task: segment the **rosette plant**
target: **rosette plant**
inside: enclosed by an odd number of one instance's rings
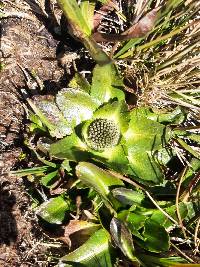
[[[60,259],[58,266],[121,266],[121,261],[137,266],[169,266],[185,260],[177,257],[168,257],[166,253],[170,246],[170,231],[175,228],[184,236],[190,232],[182,224],[182,219],[188,223],[195,218],[195,209],[199,209],[195,202],[186,201],[180,202],[175,201],[175,185],[165,178],[165,174],[171,160],[176,156],[176,151],[169,145],[175,140],[192,154],[190,168],[184,170],[181,178],[184,182],[184,190],[181,196],[181,200],[186,200],[187,186],[194,177],[192,170],[198,171],[200,164],[200,154],[185,143],[184,139],[188,138],[199,143],[199,135],[174,127],[186,120],[187,114],[179,107],[168,113],[162,111],[156,112],[148,107],[138,107],[130,109],[126,101],[123,80],[112,60],[101,50],[91,36],[90,20],[86,21],[85,10],[89,10],[89,15],[95,6],[87,1],[83,1],[80,8],[75,0],[71,1],[60,0],[58,1],[66,16],[73,34],[84,44],[97,64],[93,70],[91,82],[87,81],[83,76],[77,73],[66,88],[61,89],[55,96],[41,96],[27,100],[34,112],[29,117],[32,122],[29,128],[38,141],[35,153],[44,166],[15,172],[22,176],[32,174],[39,178],[39,183],[49,189],[54,188],[56,182],[72,180],[60,195],[49,199],[39,206],[37,212],[39,217],[51,224],[67,224],[65,231],[65,238],[71,246],[70,234],[82,231],[89,237],[81,246]],[[70,221],[69,212],[73,213],[75,204],[73,198],[76,191],[84,192],[85,202],[91,203],[85,212],[86,220],[79,209],[78,219]],[[167,195],[170,200],[163,199],[163,195]],[[158,256],[160,252],[164,253],[162,257]],[[199,191],[197,185],[195,192]]]

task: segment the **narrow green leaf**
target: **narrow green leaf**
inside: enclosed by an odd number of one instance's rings
[[[195,150],[185,142],[181,139],[179,138],[177,138],[178,143],[187,151],[195,157],[195,158],[200,159],[200,153],[197,153],[199,152]]]
[[[34,167],[32,168],[19,170],[15,171],[11,171],[11,174],[17,175],[19,177],[23,177],[29,175],[41,175],[48,171],[51,168],[48,166],[42,166],[40,167]]]
[[[86,21],[89,28],[92,33],[93,25],[93,19],[95,7],[95,2],[85,0],[81,2],[80,7],[82,15],[85,21]]]
[[[118,58],[119,57],[129,50],[130,49],[134,50],[135,46],[136,45],[140,43],[144,38],[134,38],[125,43],[122,47],[114,56],[114,58]]]

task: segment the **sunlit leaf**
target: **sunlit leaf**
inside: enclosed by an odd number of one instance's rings
[[[34,99],[34,102],[30,100],[29,99],[29,103],[31,107],[35,113],[39,118],[43,124],[47,127],[49,131],[51,136],[59,138],[61,138],[72,133],[72,128],[70,124],[66,121],[63,115],[60,111],[56,105],[54,101],[54,98],[49,96],[41,96]]]
[[[60,90],[56,96],[56,103],[59,109],[62,113],[67,122],[71,125],[72,128],[81,123],[82,121],[87,120],[91,118],[95,110],[99,105],[99,103],[87,93],[83,91],[78,89],[68,88]]]
[[[80,247],[74,251],[65,256],[61,258],[58,264],[58,267],[62,267],[73,266],[71,267],[79,266],[86,267],[90,266],[97,267],[99,266],[114,267],[115,257],[113,253],[113,249],[110,243],[110,237],[107,231],[103,229],[100,229],[90,237],[88,241],[87,241]]]
[[[125,98],[124,94],[120,89],[124,88],[123,87],[123,83],[121,78],[117,70],[115,65],[111,64],[106,64],[104,65],[96,65],[96,66],[93,71],[92,85],[91,88],[91,96],[98,100],[102,103],[107,102],[111,99],[113,98],[117,98],[118,100],[122,100]]]
[[[47,187],[52,187],[55,181],[56,179],[57,181],[58,170],[51,172],[41,178],[40,183],[41,181],[41,184]]]
[[[158,150],[168,141],[169,137],[169,130],[163,125],[157,122],[148,119],[144,116],[143,111],[140,114],[140,109],[134,109],[131,113],[131,119],[128,130],[125,135],[127,150],[128,148],[128,157],[130,164],[131,169],[130,174],[134,175],[137,179],[143,183],[160,183],[163,178],[163,174],[160,167],[154,159],[154,152]]]
[[[87,24],[91,31],[92,31],[93,27],[93,19],[95,7],[95,3],[91,1],[88,1],[84,0],[83,2],[82,0],[80,7],[82,15],[84,18],[84,19],[87,23]]]
[[[62,196],[58,196],[60,197],[53,198],[43,203],[39,206],[37,211],[37,215],[46,221],[52,224],[62,224],[63,221],[65,217],[66,211],[69,211],[70,209],[70,203],[67,199],[66,201]]]
[[[131,261],[136,262],[137,262],[137,258],[134,255],[135,250],[134,247],[133,243],[132,236],[129,230],[121,221],[116,218],[111,219],[110,228],[111,235],[115,243],[121,250]]]
[[[55,143],[50,146],[50,155],[56,158],[63,159],[67,159],[71,161],[77,161],[84,160],[88,159],[89,155],[89,154],[86,150],[86,145],[79,139],[75,133],[71,135],[70,135]]]
[[[119,204],[117,200],[113,198],[112,194],[111,193],[111,188],[122,186],[124,185],[122,181],[118,178],[110,173],[98,167],[93,164],[85,162],[81,162],[77,165],[76,169],[76,173],[79,179],[85,184],[89,187],[94,189],[107,203],[111,201],[113,206],[119,206]]]

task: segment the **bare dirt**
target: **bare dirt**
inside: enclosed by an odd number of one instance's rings
[[[64,71],[59,65],[56,59],[56,52],[59,41],[55,39],[48,30],[47,21],[43,21],[42,11],[36,6],[29,5],[29,1],[5,1],[5,14],[13,14],[1,20],[2,31],[0,52],[1,52],[0,92],[0,266],[5,267],[18,266],[22,267],[31,266],[49,266],[48,261],[47,246],[43,244],[43,240],[49,240],[42,233],[37,223],[37,220],[31,210],[31,200],[29,195],[26,191],[23,180],[15,176],[10,174],[10,170],[29,165],[27,158],[22,160],[24,145],[23,147],[26,117],[26,112],[24,100],[19,92],[25,85],[25,77],[21,69],[35,72],[49,90],[53,90],[63,81]],[[20,14],[23,14],[22,18]]]

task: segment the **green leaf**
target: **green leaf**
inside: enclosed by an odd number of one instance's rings
[[[23,177],[29,175],[42,175],[50,169],[52,167],[46,166],[42,166],[40,167],[34,167],[32,168],[19,170],[15,171],[11,171],[11,174],[17,175],[19,177]]]
[[[78,5],[76,0],[58,0],[59,5],[63,11],[71,27],[69,27],[69,32],[81,41],[89,52],[94,60],[98,63],[100,64],[104,64],[110,62],[111,62],[111,60],[108,56],[99,46],[94,40],[91,36],[91,21],[86,20],[81,11],[81,10]],[[91,3],[90,5],[90,10],[89,8],[90,17],[91,19]]]
[[[200,160],[200,153],[199,153],[197,149],[197,151],[195,150],[189,145],[180,138],[177,138],[178,143],[187,151],[191,154],[196,158]]]
[[[128,212],[126,216],[126,218],[124,218],[128,226],[128,227],[132,233],[132,234],[141,239],[144,240],[144,238],[139,231],[142,227],[144,227],[145,222],[148,218],[148,216],[139,214],[132,212]]]
[[[191,267],[194,265],[192,264],[187,264],[187,261],[184,259],[180,257],[174,257],[162,258],[159,256],[156,257],[156,256],[145,254],[140,254],[139,257],[141,261],[142,262],[146,265],[144,266],[153,267],[157,266],[162,267],[173,267],[171,266],[178,267]],[[181,263],[185,263],[186,264],[181,264]]]
[[[111,189],[115,187],[122,186],[124,185],[122,181],[119,178],[104,170],[91,163],[84,162],[80,162],[76,167],[76,173],[78,178],[85,184],[89,187],[94,189],[103,199],[106,203],[107,204],[111,202],[114,207],[118,207],[119,205],[118,200],[114,199],[111,193]]]
[[[110,237],[107,231],[103,229],[100,229],[95,233],[80,247],[74,251],[63,257],[61,259],[58,264],[58,267],[77,266],[79,266],[77,263],[80,263],[80,266],[86,267],[90,266],[93,267],[104,266],[109,267],[113,267],[114,265],[115,259],[113,251],[113,248],[110,243]]]
[[[89,94],[90,92],[91,87],[89,83],[84,76],[79,73],[75,73],[75,75],[72,79],[68,85],[68,87],[74,88],[75,89],[79,88]]]
[[[152,112],[150,109],[145,108],[147,113],[147,118],[161,123],[169,123],[178,124],[182,123],[185,119],[185,115],[182,109],[178,106],[173,111],[165,113],[167,112],[162,111],[164,110],[158,111],[160,110]]]
[[[40,181],[42,185],[43,185],[50,188],[52,187],[55,181],[56,179],[57,181],[58,170],[51,172],[46,175],[42,177]]]
[[[188,187],[188,186],[191,181],[193,177],[194,179],[195,174],[197,174],[200,169],[200,160],[195,158],[192,158],[188,167],[189,167],[184,177],[183,178],[183,185],[185,188]]]
[[[111,64],[100,65],[96,65],[96,66],[93,71],[92,85],[91,88],[91,96],[98,100],[102,103],[107,102],[111,99],[113,98],[117,98],[118,100],[122,100],[125,98],[124,94],[120,89],[124,88],[123,87],[123,82],[114,64],[110,63]]]
[[[144,226],[144,230],[143,235],[145,239],[144,241],[140,240],[139,241],[140,245],[141,245],[146,249],[149,251],[158,253],[161,252],[168,251],[169,247],[169,236],[164,227],[159,224],[153,220],[149,219],[145,222]]]
[[[132,261],[137,263],[137,259],[134,255],[135,250],[134,247],[131,233],[125,225],[125,224],[116,218],[111,219],[110,228],[111,235],[115,243],[121,250],[124,254],[126,256]]]
[[[98,152],[93,150],[91,150],[92,156],[93,159],[100,162],[109,168],[110,168],[116,171],[117,172],[124,174],[127,174],[128,170],[128,164],[129,164],[128,160],[126,156],[126,152],[124,149],[123,145],[119,144],[119,145],[112,148],[109,148],[102,152]]]
[[[80,5],[81,12],[84,19],[87,23],[89,28],[90,28],[91,33],[92,32],[93,26],[93,19],[95,7],[95,2],[90,1],[90,2],[86,0],[83,0]]]
[[[87,147],[77,136],[74,132],[73,134],[62,139],[55,143],[50,146],[50,152],[49,152],[51,156],[56,158],[63,159],[67,159],[71,161],[79,161],[88,159],[88,158],[90,154],[86,151]]]
[[[70,205],[69,201],[65,200],[62,196],[59,196],[55,198],[52,198],[49,200],[45,202],[40,205],[37,211],[37,215],[39,216],[46,221],[53,224],[62,224],[63,219],[64,221],[66,211],[69,211],[70,209]]]
[[[137,205],[141,205],[141,204],[145,197],[143,193],[135,191],[130,189],[124,188],[115,188],[117,189],[113,189],[112,192],[113,196],[121,202],[126,205],[132,205],[136,204]]]
[[[30,100],[27,101],[35,113],[39,118],[43,124],[44,125],[48,128],[50,135],[53,137],[61,138],[72,133],[72,128],[68,122],[65,119],[60,111],[56,105],[54,101],[54,98],[50,97],[49,98],[45,97],[41,97],[35,98],[34,102]]]
[[[65,88],[58,92],[56,96],[56,103],[63,115],[66,120],[71,126],[73,128],[77,125],[81,123],[82,121],[90,119],[92,117],[93,113],[99,105],[100,103],[93,98],[86,92],[78,89],[70,88]]]
[[[161,211],[157,210],[156,210],[151,217],[151,221],[152,220],[158,223],[164,227],[167,228],[175,224],[165,216]],[[173,205],[163,210],[168,214],[174,219],[177,221],[178,221],[177,215],[176,212],[176,205]],[[182,219],[183,219],[187,216],[188,212],[188,208],[186,204],[182,203],[180,203],[179,206],[179,213]]]
[[[71,1],[65,0],[58,0],[58,3],[65,15],[69,20],[73,27],[74,29],[75,27],[76,31],[81,32],[78,34],[83,35],[90,36],[91,32],[91,30],[81,11],[81,10],[78,5],[76,0],[69,0]]]
[[[163,178],[163,174],[160,167],[154,158],[154,152],[162,148],[169,139],[170,135],[170,130],[163,125],[157,122],[147,119],[144,115],[143,110],[138,109],[134,109],[130,114],[131,118],[128,131],[124,135],[128,152],[128,159],[130,163],[130,169],[129,173],[133,175],[139,181],[146,184],[156,183],[160,183]]]
[[[123,58],[123,54],[129,50],[130,49],[134,50],[135,46],[141,42],[144,38],[134,38],[125,43],[122,47],[114,56],[114,58],[115,58],[122,56]]]

